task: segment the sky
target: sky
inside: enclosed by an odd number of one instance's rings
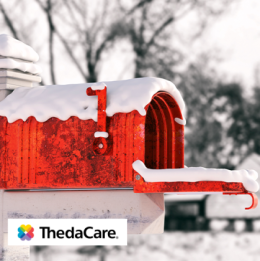
[[[231,10],[227,11],[227,13],[213,22],[211,26],[207,29],[202,38],[192,45],[192,47],[197,54],[202,48],[206,47],[209,51],[220,50],[221,56],[221,61],[213,64],[215,69],[226,79],[230,81],[241,81],[245,87],[250,89],[255,83],[255,70],[260,67],[260,0],[241,0],[232,6]]]

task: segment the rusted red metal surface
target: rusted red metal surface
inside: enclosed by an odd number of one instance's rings
[[[233,183],[235,182],[230,183],[219,181],[210,181],[188,182],[145,182],[142,176],[140,179],[135,181],[134,192],[139,193],[159,193],[166,192],[164,193],[171,192],[226,192],[243,193],[247,193],[242,183]]]
[[[105,85],[103,90],[93,90],[91,87],[87,88],[87,92],[86,90],[87,95],[92,96],[98,96],[98,113],[97,130],[95,131],[106,132],[106,113],[107,95],[107,88]]]
[[[168,94],[159,91],[153,98],[150,104],[154,107],[152,112],[147,104],[147,116],[141,116],[136,110],[129,113],[118,113],[111,117],[105,117],[106,122],[98,120],[98,123],[92,120],[81,120],[76,117],[71,117],[66,121],[62,121],[56,118],[51,118],[45,122],[37,122],[33,116],[24,121],[18,120],[13,123],[8,123],[6,117],[0,117],[0,188],[5,189],[68,188],[134,188],[134,171],[131,164],[136,160],[141,160],[147,164],[161,168],[166,166],[175,167],[183,167],[184,159],[184,131],[183,126],[176,123],[173,117],[181,117],[180,109],[172,97]],[[106,131],[109,135],[106,140],[111,144],[111,149],[104,154],[98,155],[93,149],[93,144],[95,140],[94,133],[97,131]],[[167,109],[164,116],[167,120],[162,127],[158,126],[159,131],[153,138],[150,133],[156,120],[161,120],[162,111]]]
[[[90,87],[86,90],[87,95],[92,96],[98,96],[98,111],[97,132],[107,132],[106,129],[106,119],[107,115],[106,114],[107,94],[107,88],[105,85],[103,90],[94,90]],[[107,138],[101,137],[95,137],[94,141],[93,142],[93,150],[95,154],[99,155],[108,154],[111,149],[112,145],[112,140]]]
[[[256,208],[258,204],[258,200],[257,196],[253,193],[248,192],[244,187],[242,183],[233,182],[211,181],[187,182],[145,182],[144,178],[137,172],[135,170],[135,176],[134,193],[167,193],[173,192],[171,193],[204,192],[223,192],[224,195],[237,195],[246,194],[250,195],[252,199],[252,203],[250,207],[244,209],[248,210]]]
[[[131,143],[132,147],[127,148],[121,145],[127,136],[126,130],[119,127],[123,117],[127,119],[132,130],[140,133],[140,125],[144,124],[144,120],[137,111],[124,115],[118,114],[111,118],[107,117],[107,130],[109,134],[109,139],[112,139],[113,147],[111,151],[105,155],[96,155],[93,150],[94,133],[97,129],[97,123],[92,120],[82,121],[76,117],[72,117],[66,121],[62,121],[56,118],[52,118],[45,122],[41,123],[36,121],[32,116],[25,122],[20,120],[8,125],[6,118],[1,117],[0,122],[0,126],[1,188],[11,189],[15,188],[19,189],[34,188],[76,188],[121,187],[133,187],[133,172],[131,164],[126,164],[126,154],[129,149],[133,149],[133,159],[143,158],[143,150],[142,143],[138,144],[141,150],[136,151],[133,147],[138,140],[133,136]],[[125,178],[125,172],[126,168],[131,175]]]

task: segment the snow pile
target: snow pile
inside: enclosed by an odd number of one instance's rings
[[[0,59],[0,68],[9,69],[17,69],[21,71],[26,72],[33,74],[40,74],[41,72],[41,68],[37,65],[32,63],[16,61],[16,60],[10,58],[6,58],[4,59]]]
[[[175,121],[178,123],[182,125],[186,125],[186,119],[184,118],[185,119],[175,118]]]
[[[155,261],[188,261],[192,260],[197,261],[213,261],[228,260],[243,261],[247,260],[255,261],[259,261],[259,252],[260,246],[259,233],[245,232],[240,234],[228,232],[201,232],[197,231],[193,232],[171,232],[167,231],[162,234],[152,234],[128,235],[128,245],[123,247],[111,246],[103,246],[103,253],[106,252],[104,259],[108,261],[140,261],[144,260]],[[30,260],[39,260],[43,261],[50,260],[61,260],[65,261],[74,260],[87,260],[82,253],[91,253],[89,260],[101,260],[101,251],[95,246],[47,246],[44,250],[39,252],[36,246],[32,246],[30,253]]]
[[[29,46],[5,34],[1,34],[0,37],[0,56],[2,56],[0,60],[0,68],[5,69],[15,69],[33,74],[39,74],[41,71],[40,67],[32,63],[38,61],[39,57],[37,53]]]
[[[210,221],[209,226],[211,230],[216,231],[223,231],[229,224],[228,220],[224,220],[226,219],[222,220],[214,219]]]
[[[34,62],[38,62],[39,58],[38,54],[29,46],[11,37],[6,34],[1,34],[0,37],[0,55],[6,57],[10,57],[24,60]]]
[[[100,83],[95,83],[91,86],[92,88],[92,90],[103,90],[106,86],[106,84],[102,82]]]
[[[246,189],[250,192],[257,192],[259,189],[259,184],[257,183],[258,173],[253,170],[233,170],[233,171],[225,169],[209,169],[201,167],[192,167],[176,169],[148,169],[141,160],[136,160],[132,165],[134,170],[138,172],[145,180],[147,182],[187,182],[210,181],[237,182],[242,183]]]
[[[94,135],[94,137],[98,138],[96,137],[102,137],[107,138],[109,136],[107,132],[95,132]]]
[[[38,122],[42,122],[47,121],[50,117],[55,117],[65,121],[72,116],[76,116],[83,120],[92,119],[97,122],[97,96],[87,96],[86,89],[93,86],[93,83],[85,83],[83,84],[63,85],[43,86],[31,88],[18,88],[0,103],[0,115],[8,117],[8,122],[11,123],[19,119],[26,120],[29,116],[34,116]],[[106,82],[107,90],[107,116],[113,116],[116,112],[127,113],[136,110],[142,115],[146,115],[145,107],[151,100],[152,96],[159,91],[165,91],[172,95],[180,107],[183,118],[185,105],[180,93],[177,89],[174,84],[166,80],[158,78],[150,78],[139,78],[121,81],[116,81]],[[104,86],[102,83],[98,83],[94,86]]]

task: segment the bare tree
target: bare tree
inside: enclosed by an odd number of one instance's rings
[[[50,71],[51,79],[53,84],[56,84],[55,70],[54,63],[54,58],[53,41],[55,29],[55,27],[53,23],[53,9],[54,3],[53,5],[53,0],[46,0],[46,2],[45,4],[40,1],[41,0],[36,0],[45,13],[46,13],[48,26],[49,30],[49,55]]]
[[[58,41],[62,44],[67,55],[84,80],[88,82],[94,82],[98,80],[103,60],[103,55],[108,49],[113,47],[117,44],[117,40],[122,38],[127,39],[132,44],[135,57],[134,63],[135,67],[134,77],[151,76],[156,76],[173,80],[176,73],[176,65],[180,64],[184,58],[180,49],[174,46],[173,40],[183,36],[176,33],[175,26],[179,20],[190,14],[197,13],[199,20],[197,24],[192,25],[193,37],[199,37],[200,36],[211,17],[222,14],[231,0],[220,0],[217,5],[210,1],[202,0],[132,0],[131,2],[119,0],[115,1],[103,0],[35,0],[34,3],[40,7],[46,17],[48,32],[48,53],[49,59],[51,80],[55,84],[57,80],[55,67],[57,62],[55,62],[55,54],[56,50],[54,42]],[[7,25],[15,38],[23,40],[23,35],[25,30],[21,30],[14,19],[1,3],[0,10]],[[25,1],[19,0],[18,5]]]
[[[122,1],[118,0],[118,3],[122,11],[126,13],[126,17],[125,22],[127,26],[129,38],[132,44],[135,55],[135,77],[139,77],[151,75],[173,79],[175,72],[174,66],[178,64],[182,61],[183,57],[182,53],[178,48],[174,48],[173,40],[181,36],[173,29],[176,23],[190,14],[197,14],[198,19],[197,24],[193,24],[191,31],[192,40],[201,35],[210,19],[224,13],[232,0],[221,0],[217,5],[209,1],[201,0],[177,0],[169,1],[165,0],[161,1],[155,0],[148,0],[134,1],[133,6],[127,8],[123,5]]]
[[[56,1],[57,8],[53,12],[53,4],[52,0],[45,0],[44,2],[40,0],[35,0],[37,2],[45,13],[48,19],[50,34],[49,41],[50,46],[53,45],[53,34],[55,34],[61,42],[70,58],[84,79],[89,82],[95,82],[98,78],[98,66],[100,62],[102,54],[107,48],[111,47],[117,37],[120,37],[124,32],[117,20],[112,16],[108,17],[109,13],[110,2],[107,0],[101,1],[97,1],[97,7],[91,11],[89,10],[88,1],[76,0],[61,0],[60,2]],[[60,25],[67,28],[65,30],[60,30]],[[53,53],[50,57],[53,65]],[[112,10],[115,12],[116,7]],[[50,53],[52,50],[51,46],[50,48]],[[117,26],[114,25],[118,22]],[[52,73],[54,71],[52,67]]]
[[[3,16],[5,22],[8,27],[12,33],[14,37],[15,38],[19,40],[21,38],[18,35],[18,33],[15,27],[14,26],[13,22],[9,15],[6,11],[4,6],[1,1],[0,4],[0,10]]]

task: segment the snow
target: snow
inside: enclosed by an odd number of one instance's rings
[[[175,118],[175,122],[179,123],[181,125],[186,125],[186,121],[184,118],[183,120],[178,118]]]
[[[181,196],[178,192],[178,194],[172,193],[166,193],[168,194],[164,194],[164,201],[166,202],[170,202],[191,201],[201,201],[206,198],[204,197],[207,195],[201,194],[190,194],[192,195],[183,194],[185,195],[181,194]]]
[[[104,83],[96,83],[92,85],[92,90],[103,90],[106,86],[106,84]]]
[[[95,132],[94,135],[94,137],[102,137],[107,138],[108,137],[108,133],[106,132]]]
[[[39,57],[37,53],[29,46],[11,37],[6,34],[1,34],[0,37],[0,54],[1,56],[10,57],[16,58],[28,61],[35,62],[39,60]]]
[[[254,230],[254,231],[258,231],[259,233],[260,229],[260,220],[259,219],[257,220],[258,219],[254,220],[253,224]]]
[[[132,165],[134,170],[138,172],[144,178],[146,182],[187,182],[210,181],[237,182],[239,182],[243,184],[246,190],[253,192],[257,192],[259,188],[259,185],[256,180],[258,177],[258,173],[253,170],[248,171],[246,170],[233,170],[233,171],[225,169],[214,169],[199,167],[192,167],[176,169],[148,169],[141,160],[136,160]]]
[[[224,220],[226,219],[222,220],[214,219],[210,221],[209,226],[211,230],[216,231],[221,231],[225,229],[228,225],[229,224],[228,220]]]
[[[149,234],[135,235],[128,235],[128,245],[115,247],[111,246],[105,246],[102,248],[94,248],[91,246],[46,246],[46,248],[39,252],[35,246],[31,246],[30,260],[35,261],[60,260],[64,261],[81,260],[89,260],[94,261],[98,260],[115,261],[141,261],[145,260],[154,261],[229,261],[235,260],[236,261],[258,261],[260,249],[259,233],[245,232],[241,233],[227,232],[197,232],[165,232],[162,234],[153,235]]]
[[[243,220],[236,220],[234,223],[234,229],[235,231],[240,233],[244,231],[246,228],[246,222]]]
[[[50,117],[55,117],[65,121],[72,116],[76,116],[83,120],[92,119],[97,122],[97,96],[87,96],[86,89],[93,86],[93,83],[86,83],[82,84],[59,85],[47,86],[43,86],[30,88],[24,87],[17,89],[0,103],[0,115],[7,117],[9,124],[19,119],[26,121],[27,117],[34,116],[38,122],[47,121]],[[146,115],[145,107],[151,100],[153,95],[159,91],[165,91],[172,95],[178,104],[182,113],[183,118],[185,105],[180,93],[177,89],[174,84],[169,81],[162,79],[145,77],[147,78],[138,78],[127,80],[106,82],[107,90],[107,116],[111,117],[116,113],[127,113],[136,110],[142,115]]]
[[[41,73],[41,69],[38,65],[31,63],[20,61],[15,60],[11,58],[7,58],[3,59],[0,59],[0,68],[7,69],[17,69],[21,71],[26,72],[33,74],[39,74]]]

